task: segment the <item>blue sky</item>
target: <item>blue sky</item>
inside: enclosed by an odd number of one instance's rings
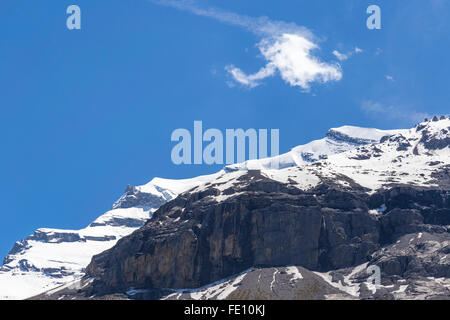
[[[143,0],[47,0],[43,1],[7,0],[0,3],[0,78],[1,196],[0,258],[7,253],[15,241],[25,237],[38,227],[81,228],[106,211],[123,192],[127,184],[144,184],[154,177],[183,178],[217,171],[220,166],[192,165],[175,166],[170,160],[171,132],[177,128],[192,129],[194,120],[202,120],[204,128],[280,128],[280,152],[324,135],[328,128],[344,125],[376,127],[385,129],[410,127],[425,115],[448,114],[450,61],[447,57],[450,47],[449,0],[401,0],[282,1],[194,1],[173,5]],[[339,72],[341,76],[325,71],[313,74],[312,79],[329,76],[327,81],[311,81],[299,86],[305,76],[289,76],[290,68],[282,70],[283,62],[267,53],[278,45],[287,45],[285,53],[290,54],[296,43],[281,42],[279,37],[288,30],[308,39],[317,49],[306,52],[313,61]],[[73,3],[81,7],[82,14],[82,30],[66,29],[66,8]],[[366,8],[372,4],[380,5],[382,15],[382,30],[368,30]],[[247,81],[260,70],[268,73],[247,85],[232,75],[231,70],[239,70]]]

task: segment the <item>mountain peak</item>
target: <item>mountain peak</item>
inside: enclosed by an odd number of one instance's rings
[[[273,181],[305,191],[310,190],[321,183],[332,183],[348,190],[356,186],[361,190],[370,194],[387,186],[402,185],[429,187],[444,187],[450,184],[447,171],[448,166],[450,138],[450,119],[446,117],[436,118],[426,121],[409,130],[384,130],[351,126],[344,126],[330,129],[324,138],[298,146],[286,153],[273,158],[254,160],[228,166],[214,174],[179,180],[155,178],[148,183],[140,186],[127,186],[125,192],[109,211],[102,215],[87,227],[80,230],[62,230],[41,228],[25,239],[16,243],[0,269],[0,298],[26,298],[81,277],[92,256],[110,248],[121,238],[131,233],[144,224],[159,207],[183,193],[188,194],[202,190],[208,190],[216,186],[210,196],[213,201],[219,202],[231,199],[237,194],[245,192],[246,177],[270,186]],[[259,169],[258,177],[251,172]]]
[[[327,132],[326,136],[332,139],[346,141],[350,143],[358,144],[362,144],[377,143],[385,136],[392,135],[404,132],[408,130],[382,130],[374,128],[367,128],[355,126],[344,126],[336,128],[332,128]]]

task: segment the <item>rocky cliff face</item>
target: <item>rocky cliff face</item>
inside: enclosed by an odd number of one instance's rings
[[[349,276],[344,271],[363,265],[374,264],[381,268],[386,287],[383,298],[409,293],[411,298],[415,296],[421,278],[449,278],[450,262],[447,254],[450,237],[449,145],[445,143],[448,137],[449,119],[419,125],[408,132],[384,138],[380,144],[364,146],[309,165],[269,172],[258,170],[228,172],[205,184],[180,195],[174,200],[162,206],[145,226],[119,241],[116,246],[94,257],[87,269],[87,275],[95,279],[89,289],[91,294],[125,292],[131,288],[149,289],[168,288],[176,289],[200,287],[255,267],[266,268],[293,265],[321,273],[340,272],[353,287],[364,271],[354,272]],[[368,289],[358,284],[358,297],[367,296]],[[395,284],[388,290],[391,282],[405,281],[410,291]]]
[[[100,298],[173,298],[175,293],[177,298],[233,298],[228,294],[232,288],[241,288],[236,297],[258,297],[262,291],[269,298],[304,297],[306,283],[320,289],[309,291],[316,298],[345,297],[365,299],[432,299],[450,296],[450,263],[448,252],[450,241],[450,148],[448,142],[450,119],[442,118],[422,123],[409,130],[392,131],[387,134],[381,130],[346,127],[330,130],[329,137],[294,149],[280,158],[281,168],[274,170],[271,165],[273,159],[257,160],[228,167],[213,175],[180,181],[156,180],[144,186],[127,188],[125,195],[115,204],[116,210],[126,210],[140,204],[143,210],[157,196],[162,205],[141,228],[122,238],[111,248],[93,257],[84,278],[78,281],[79,289],[64,288],[38,296],[43,299]],[[375,287],[367,282],[371,266],[380,267],[382,282]],[[304,282],[290,273],[294,267],[309,275]],[[270,285],[265,281],[250,285],[256,274],[266,279],[272,273]],[[308,150],[313,151],[312,164],[301,159]],[[110,222],[120,224],[130,222],[118,217]],[[286,293],[278,294],[274,288],[276,281],[281,285],[277,289]],[[291,286],[292,277],[298,284]]]
[[[86,228],[79,230],[63,230],[44,228],[36,230],[32,235],[16,243],[0,269],[0,299],[10,299],[25,298],[47,290],[59,285],[72,282],[82,276],[85,268],[93,255],[101,252],[111,247],[122,237],[129,234],[144,224],[155,210],[165,203],[175,198],[179,194],[206,183],[213,181],[227,172],[245,171],[254,166],[261,168],[270,167],[271,159],[264,159],[227,167],[215,174],[180,180],[174,180],[155,178],[145,185],[139,186],[128,186],[124,194],[114,204],[111,210],[99,217]],[[280,156],[282,160],[281,167],[294,167],[303,162],[312,162],[330,155],[350,150],[373,141],[379,141],[382,136],[403,131],[386,131],[375,129],[367,129],[348,126],[329,130],[335,132],[334,136],[328,134],[326,138],[296,147],[292,151]]]
[[[368,207],[361,197],[323,186],[306,193],[261,176],[259,172],[250,172],[240,176],[233,187],[226,189],[226,193],[238,194],[218,203],[211,195],[217,195],[218,190],[211,188],[203,192],[186,194],[162,207],[142,229],[120,242],[116,247],[94,258],[87,271],[90,275],[100,277],[108,288],[138,287],[143,283],[154,288],[191,288],[198,287],[242,271],[253,266],[267,266],[300,265],[312,270],[322,270],[333,266],[342,267],[362,262],[377,247],[378,227],[375,218],[367,213]],[[350,239],[363,237],[363,245],[352,246]],[[330,241],[341,246],[333,251],[326,250]]]
[[[95,257],[87,269],[88,274],[98,279],[96,285],[99,290],[107,292],[137,287],[152,288],[196,288],[232,275],[254,266],[267,267],[294,265],[321,272],[350,267],[366,262],[385,245],[391,244],[404,235],[422,232],[440,233],[441,240],[450,241],[449,228],[444,224],[450,216],[450,195],[448,191],[434,190],[419,190],[407,187],[398,187],[367,197],[364,193],[343,191],[335,186],[323,184],[307,192],[298,191],[251,172],[240,177],[240,181],[252,181],[245,187],[232,192],[240,194],[219,203],[209,197],[213,191],[180,196],[177,200],[164,205],[143,228],[122,240],[113,248]],[[432,272],[425,275],[439,277],[446,272],[450,272],[449,262],[434,267],[440,272]],[[386,273],[399,272],[392,264],[399,263],[397,257],[395,262],[385,262]],[[386,206],[383,213],[372,213],[381,203]]]

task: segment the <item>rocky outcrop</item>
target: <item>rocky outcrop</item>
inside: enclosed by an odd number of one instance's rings
[[[137,300],[159,299],[164,300],[323,300],[328,299],[351,300],[355,297],[331,284],[320,275],[301,267],[293,266],[285,267],[259,268],[251,268],[240,273],[199,288],[177,290],[171,289],[131,289],[125,292],[90,296],[86,296],[84,291],[79,289],[89,286],[92,282],[93,278],[85,278],[77,280],[70,284],[33,297],[34,300],[71,300],[75,299],[84,300],[88,299],[101,300],[126,300],[130,299]]]
[[[359,145],[363,145],[380,142],[380,141],[372,138],[354,137],[353,137],[335,129],[331,129],[327,132],[326,137],[336,141],[341,141],[352,144]]]
[[[256,172],[250,172],[240,178],[239,183],[225,190],[229,198],[218,203],[215,199],[222,193],[213,187],[197,193],[187,193],[161,207],[144,227],[119,241],[115,247],[94,257],[86,273],[96,279],[92,287],[93,292],[117,292],[132,288],[196,288],[254,267],[272,267],[295,265],[322,272],[358,265],[370,260],[372,254],[406,234],[429,231],[434,232],[445,232],[443,225],[446,221],[450,207],[449,191],[418,189],[407,186],[400,186],[376,193],[369,197],[363,191],[350,191],[333,184],[322,184],[309,191],[303,191],[268,179]],[[384,212],[375,210],[384,206]]]
[[[289,266],[287,267],[259,268],[252,268],[232,277],[219,281],[207,286],[195,289],[185,290],[175,290],[167,295],[163,295],[160,299],[169,300],[190,300],[194,299],[209,300],[221,299],[234,300],[299,300],[354,299],[354,297],[340,290],[326,282],[318,275],[302,267]],[[131,291],[130,298],[145,298],[146,291],[139,291],[135,292]]]
[[[160,206],[173,198],[173,196],[167,192],[162,188],[155,186],[155,189],[162,195],[157,195],[150,193],[141,192],[138,188],[128,185],[126,189],[124,194],[115,202],[112,208],[114,209],[123,208],[128,208],[137,207],[142,208],[146,210],[156,209],[160,207]]]

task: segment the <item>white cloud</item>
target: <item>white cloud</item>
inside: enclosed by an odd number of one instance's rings
[[[283,80],[292,86],[298,86],[305,90],[309,90],[311,82],[320,82],[324,83],[330,81],[339,81],[342,77],[341,69],[339,65],[322,62],[310,53],[319,47],[316,44],[305,38],[300,35],[294,34],[285,34],[274,39],[263,39],[258,46],[262,54],[268,62],[267,66],[262,69],[274,70],[278,70]]]
[[[337,59],[341,61],[344,61],[348,59],[355,54],[358,54],[363,52],[363,50],[358,47],[355,47],[354,50],[344,54],[345,53],[338,52],[340,51],[335,50],[332,52],[334,56],[336,56]]]
[[[229,72],[236,82],[251,88],[258,86],[262,80],[274,75],[278,71],[283,80],[292,86],[296,86],[300,87],[304,90],[309,90],[311,82],[320,82],[322,83],[334,80],[339,81],[342,77],[342,73],[339,65],[335,64],[328,64],[320,61],[309,53],[318,47],[315,44],[303,37],[293,34],[284,34],[275,38],[264,38],[258,45],[259,50],[268,62],[266,66],[262,68],[256,73],[247,75],[240,69],[232,65],[225,68]]]
[[[340,51],[335,50],[331,53],[333,53],[333,55],[335,55],[338,60],[343,61],[347,60],[349,57],[348,55],[338,52]]]
[[[238,68],[232,65],[230,65],[225,67],[226,71],[230,73],[234,79],[236,81],[243,85],[253,88],[259,85],[261,80],[271,76],[275,74],[275,69],[272,67],[267,66],[267,67],[261,69],[256,73],[251,75],[247,75]]]
[[[261,41],[257,45],[262,55],[267,62],[260,70],[249,75],[234,65],[229,65],[225,67],[235,82],[250,88],[260,85],[263,80],[279,73],[282,79],[290,85],[299,87],[306,91],[310,89],[311,83],[316,82],[323,83],[331,81],[338,81],[342,79],[342,71],[339,64],[322,62],[313,52],[319,49],[316,38],[307,28],[291,23],[280,21],[273,21],[265,17],[256,18],[212,8],[204,9],[198,7],[191,1],[160,0],[157,4],[168,6],[193,13],[197,15],[213,18],[219,21],[244,28],[261,37]]]
[[[386,79],[389,81],[395,82],[394,81],[396,80],[392,77],[394,76],[388,75],[386,75]]]
[[[369,100],[362,103],[361,108],[367,115],[385,120],[394,120],[399,121],[406,124],[412,124],[417,123],[422,121],[426,118],[432,118],[429,114],[423,112],[419,112],[398,106],[387,105]]]

